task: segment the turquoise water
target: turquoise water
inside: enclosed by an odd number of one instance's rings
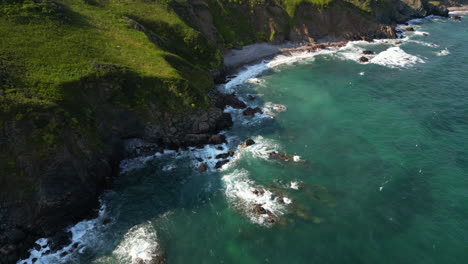
[[[284,105],[288,111],[280,112],[270,109],[273,119],[267,116],[250,119],[233,110],[236,126],[228,132],[229,148],[236,151],[236,156],[223,170],[198,173],[195,168],[195,157],[208,157],[207,149],[157,157],[118,177],[112,190],[103,196],[104,218],[112,221],[104,225],[99,221],[83,232],[78,252],[65,261],[73,263],[132,263],[138,257],[144,259],[154,250],[164,251],[169,263],[467,263],[468,253],[468,16],[462,23],[446,20],[436,20],[415,27],[419,31],[429,32],[430,36],[413,34],[394,52],[381,53],[368,64],[357,64],[362,48],[382,52],[392,47],[391,43],[374,44],[354,43],[340,51],[311,58],[265,71],[253,84],[248,83],[232,88],[242,97],[252,93],[258,98],[248,104],[264,107],[268,102]],[[274,225],[263,221],[251,211],[258,201],[277,215]],[[300,157],[300,162],[280,162],[266,158],[272,149]],[[237,144],[249,137],[258,143],[246,149],[237,148]],[[252,188],[265,190],[265,198],[252,195]],[[285,204],[278,202],[281,197],[287,197]],[[168,169],[167,164],[175,167],[175,171]]]

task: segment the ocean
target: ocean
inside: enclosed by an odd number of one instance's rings
[[[434,17],[410,21],[415,32],[403,32],[402,39],[367,42],[350,42],[343,48],[283,56],[247,67],[218,89],[227,92],[234,92],[251,107],[260,107],[264,112],[253,117],[243,116],[242,110],[226,109],[233,115],[234,128],[224,132],[228,139],[227,144],[180,152],[168,151],[162,154],[122,161],[122,174],[116,178],[114,186],[102,195],[99,218],[81,222],[71,228],[73,243],[54,253],[46,253],[49,248],[47,238],[37,242],[44,247],[31,250],[31,257],[18,263],[59,263],[78,263],[109,264],[148,263],[157,256],[165,255],[168,263],[278,263],[337,263],[422,263],[467,263],[468,252],[468,17],[464,16],[462,22]],[[235,151],[229,162],[219,170],[214,169],[217,154]],[[197,167],[205,161],[210,169],[204,173],[198,172]],[[239,145],[249,137],[256,143],[245,148]],[[358,63],[360,56],[366,56],[370,62]],[[364,50],[373,51],[372,55],[363,55]]]

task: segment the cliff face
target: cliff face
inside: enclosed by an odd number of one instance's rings
[[[231,126],[231,118],[215,105],[207,94],[212,90],[213,76],[222,69],[221,53],[231,48],[257,42],[311,41],[326,40],[351,40],[365,38],[390,38],[395,36],[390,24],[430,14],[447,14],[442,3],[423,0],[343,1],[287,0],[247,1],[243,2],[218,0],[161,1],[67,0],[0,0],[0,36],[0,64],[0,201],[0,263],[13,263],[31,247],[37,238],[53,236],[65,227],[86,217],[92,217],[100,192],[111,184],[113,176],[118,173],[118,163],[124,157],[123,142],[129,138],[142,138],[153,143],[153,152],[163,148],[174,148],[221,143],[225,139],[216,133]]]
[[[173,5],[174,10],[186,21],[206,36],[210,42],[222,49],[227,49],[257,42],[265,42],[280,43],[286,41],[331,41],[354,40],[366,38],[395,38],[395,33],[390,26],[399,23],[403,23],[409,19],[431,15],[447,16],[448,12],[444,2],[421,0],[378,0],[370,1],[352,0],[348,1],[340,0],[319,1],[309,0],[300,1],[282,0],[255,1],[249,2],[201,0],[190,0],[183,3],[178,2]]]

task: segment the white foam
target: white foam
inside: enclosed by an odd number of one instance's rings
[[[177,153],[176,152],[172,150],[164,150],[164,152],[162,153],[156,153],[153,155],[146,156],[142,156],[134,158],[122,160],[119,165],[121,174],[124,174],[133,170],[144,168],[146,165],[146,163],[159,157],[169,155]]]
[[[450,54],[450,51],[448,49],[444,49],[444,50],[439,51],[436,53],[438,57],[439,56],[445,56]]]
[[[101,241],[96,238],[101,232],[101,227],[106,228],[102,224],[106,216],[106,207],[101,201],[101,206],[98,217],[94,219],[81,221],[74,226],[68,229],[67,231],[71,232],[71,243],[58,251],[46,254],[46,252],[50,250],[49,242],[47,238],[42,238],[36,241],[36,244],[41,246],[40,250],[33,249],[29,250],[30,254],[29,258],[24,260],[19,260],[16,264],[32,264],[34,259],[36,259],[35,264],[45,264],[68,263],[78,254],[82,254],[87,247],[92,247]],[[59,256],[66,253],[64,257]]]
[[[163,166],[162,170],[166,172],[174,171],[176,168],[176,166],[172,164],[168,164],[168,165]]]
[[[386,50],[380,53],[370,60],[370,63],[376,64],[392,68],[403,67],[409,67],[414,65],[418,63],[426,63],[422,59],[416,56],[407,53],[399,47],[391,47]]]
[[[253,157],[262,159],[267,160],[270,158],[269,153],[273,152],[274,151],[279,151],[280,147],[280,146],[276,141],[269,139],[267,139],[261,136],[257,136],[257,137],[252,138],[255,142],[255,144],[250,146],[247,148],[239,148],[237,152],[240,155],[247,154],[245,153],[250,153]]]
[[[415,43],[421,45],[429,47],[436,48],[440,46],[436,44],[435,44],[422,41],[416,40],[407,40],[407,42]]]
[[[428,32],[420,31],[415,31],[414,34],[417,35],[429,36],[430,34]]]
[[[118,261],[121,263],[141,263],[140,260],[145,261],[142,263],[151,263],[152,260],[160,254],[160,249],[159,245],[157,241],[157,236],[156,232],[150,221],[149,222],[132,227],[124,236],[123,239],[118,246],[113,252],[117,257]]]
[[[292,203],[292,200],[286,197],[283,197],[283,200],[286,205],[287,203],[287,205]]]
[[[300,156],[296,155],[293,156],[293,161],[296,162],[303,162],[303,161]]]
[[[454,15],[459,15],[457,16],[464,15],[468,15],[468,10],[461,10],[459,11],[455,11],[449,12],[449,15],[453,16]]]
[[[247,83],[256,84],[261,84],[265,82],[265,80],[257,78],[251,78],[246,80]]]
[[[229,93],[234,91],[237,86],[244,84],[247,80],[251,80],[256,77],[265,72],[281,65],[293,64],[300,61],[307,60],[311,59],[318,55],[331,53],[335,49],[324,49],[324,50],[313,52],[294,52],[290,55],[278,55],[273,59],[269,61],[263,61],[258,64],[246,66],[244,70],[240,72],[233,78],[228,81],[223,87],[225,92]]]
[[[299,190],[300,186],[300,182],[296,181],[292,181],[290,184],[290,188],[295,190]]]
[[[201,149],[193,148],[189,148],[190,151],[185,152],[185,155],[189,157],[192,161],[192,167],[196,169],[203,163],[207,163],[209,171],[216,171],[215,167],[216,163],[221,160],[215,158],[217,155],[226,153],[230,151],[228,144],[225,143],[220,145],[206,145]],[[235,139],[235,137],[227,137],[228,142]],[[226,160],[232,160],[232,157],[227,157]],[[202,161],[198,161],[197,159],[202,159]],[[223,149],[217,149],[221,147]]]
[[[253,210],[256,205],[259,205],[266,210],[270,212],[273,216],[278,217],[282,216],[285,213],[286,209],[285,205],[279,201],[280,198],[276,197],[271,191],[257,184],[253,181],[249,179],[247,170],[241,169],[226,175],[222,178],[225,185],[225,194],[227,198],[231,203],[233,207],[245,214],[252,222],[263,225],[270,226],[271,224],[266,220],[270,217],[266,214],[256,214]],[[283,198],[284,204],[287,201],[290,203],[293,202],[287,198]],[[255,189],[260,192],[254,193]]]

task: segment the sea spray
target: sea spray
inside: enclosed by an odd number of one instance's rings
[[[154,260],[162,255],[160,247],[157,239],[157,235],[156,231],[150,222],[148,222],[132,227],[128,231],[124,236],[121,242],[113,252],[114,255],[117,256],[119,263],[136,263],[141,264],[152,263],[157,262]]]
[[[245,169],[236,170],[222,177],[225,187],[225,193],[227,198],[235,209],[241,212],[246,216],[254,223],[266,226],[270,226],[280,217],[286,213],[286,205],[293,202],[288,198],[277,196],[268,189],[262,186],[257,184],[249,178],[249,174]],[[261,208],[261,213],[255,210],[257,208]]]

